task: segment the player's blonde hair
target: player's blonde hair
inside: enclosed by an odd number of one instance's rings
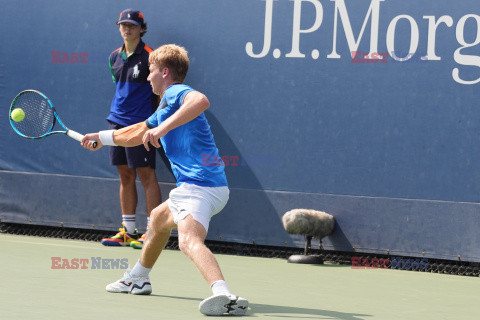
[[[186,77],[188,71],[189,63],[188,53],[185,48],[174,44],[166,44],[168,45],[163,45],[158,48],[149,54],[149,64],[153,64],[158,66],[160,68],[165,68],[165,67],[169,69],[173,80],[183,83]]]

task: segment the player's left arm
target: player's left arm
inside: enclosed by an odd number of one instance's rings
[[[180,126],[193,120],[206,110],[210,105],[209,101],[203,93],[196,91],[190,91],[185,96],[182,104],[178,110],[164,121],[157,127],[146,131],[143,137],[143,143],[146,149],[149,150],[149,143],[156,148],[160,147],[159,139],[164,136],[170,131]]]

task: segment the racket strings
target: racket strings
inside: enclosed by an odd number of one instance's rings
[[[54,113],[47,99],[35,92],[29,92],[27,91],[18,96],[11,109],[20,108],[24,111],[25,115],[24,120],[17,122],[13,121],[12,123],[19,132],[25,136],[30,137],[39,137],[44,135],[50,131],[53,127],[55,119]]]

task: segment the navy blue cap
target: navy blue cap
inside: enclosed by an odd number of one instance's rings
[[[122,11],[119,18],[116,22],[117,25],[123,23],[130,23],[136,25],[142,25],[144,22],[143,15],[140,11],[132,9],[127,9],[123,11]]]

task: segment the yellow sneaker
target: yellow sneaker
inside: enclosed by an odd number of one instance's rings
[[[143,247],[144,242],[146,239],[146,233],[141,236],[141,237],[136,240],[134,240],[130,242],[130,246],[134,248],[135,249],[142,249]]]
[[[134,234],[126,232],[126,228],[122,227],[124,228],[119,228],[119,231],[116,235],[109,238],[103,238],[101,241],[102,244],[106,246],[130,246],[130,244],[140,238],[137,230],[136,229]]]

